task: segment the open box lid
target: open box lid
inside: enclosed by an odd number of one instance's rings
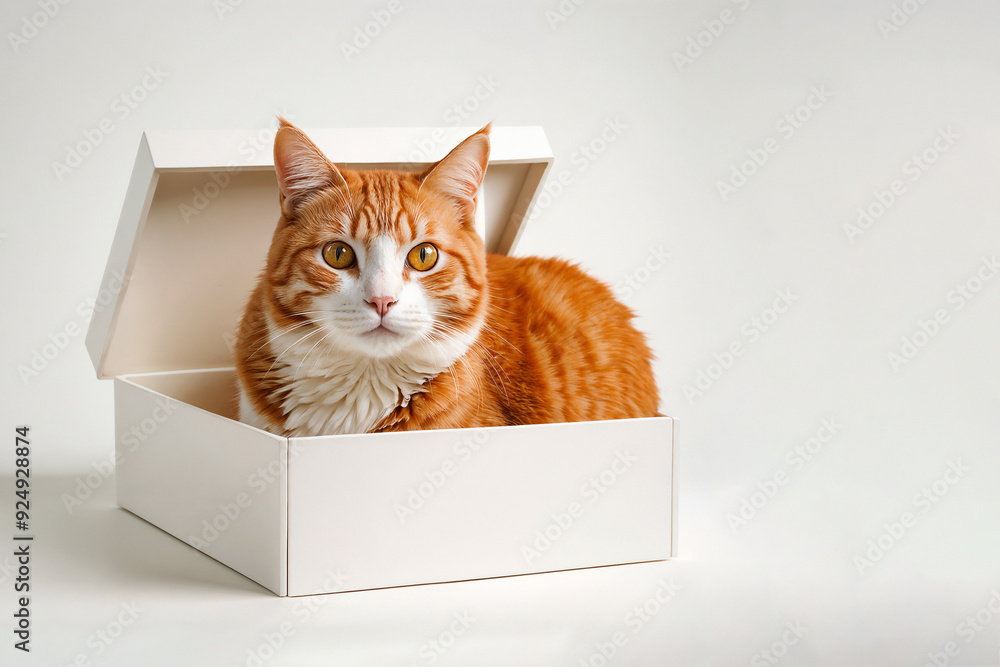
[[[250,134],[238,131],[186,132],[148,132],[143,135],[86,340],[87,347],[99,378],[142,373],[233,367],[232,347],[236,327],[265,262],[272,235],[279,218],[278,191],[273,165],[273,130]],[[491,156],[477,207],[476,224],[489,252],[508,254],[514,250],[554,157],[541,127],[494,127],[491,132]],[[331,162],[351,168],[393,168],[418,169],[435,162],[479,128],[304,129]]]

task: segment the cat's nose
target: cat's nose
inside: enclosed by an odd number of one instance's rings
[[[386,315],[390,306],[396,302],[395,298],[388,296],[382,297],[374,297],[367,301],[377,312],[380,318]]]

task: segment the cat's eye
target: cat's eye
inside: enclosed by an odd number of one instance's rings
[[[410,250],[407,256],[408,262],[413,269],[420,271],[428,271],[436,265],[438,258],[438,250],[432,243],[423,243],[416,246]]]
[[[323,248],[323,257],[327,264],[333,268],[338,269],[344,269],[352,267],[356,260],[355,254],[352,248],[343,242],[335,241],[326,244]]]

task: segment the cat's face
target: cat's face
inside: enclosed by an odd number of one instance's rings
[[[451,365],[468,348],[481,326],[486,308],[485,250],[474,228],[475,195],[481,184],[488,157],[488,127],[464,141],[442,161],[424,173],[340,170],[327,160],[300,130],[284,123],[275,138],[275,163],[283,214],[272,241],[265,278],[268,284],[273,326],[303,345],[315,345],[317,355],[332,350],[373,358],[399,357],[425,360],[440,356],[443,364]]]

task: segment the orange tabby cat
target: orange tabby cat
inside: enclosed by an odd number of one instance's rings
[[[475,197],[484,177],[489,153],[489,125],[465,140],[441,161],[422,172],[338,170],[299,129],[282,120],[273,145],[281,211],[265,268],[245,310],[236,347],[241,421],[281,435],[308,435],[523,424],[655,416],[659,404],[648,345],[631,323],[632,313],[604,285],[563,260],[488,255],[474,227]]]

